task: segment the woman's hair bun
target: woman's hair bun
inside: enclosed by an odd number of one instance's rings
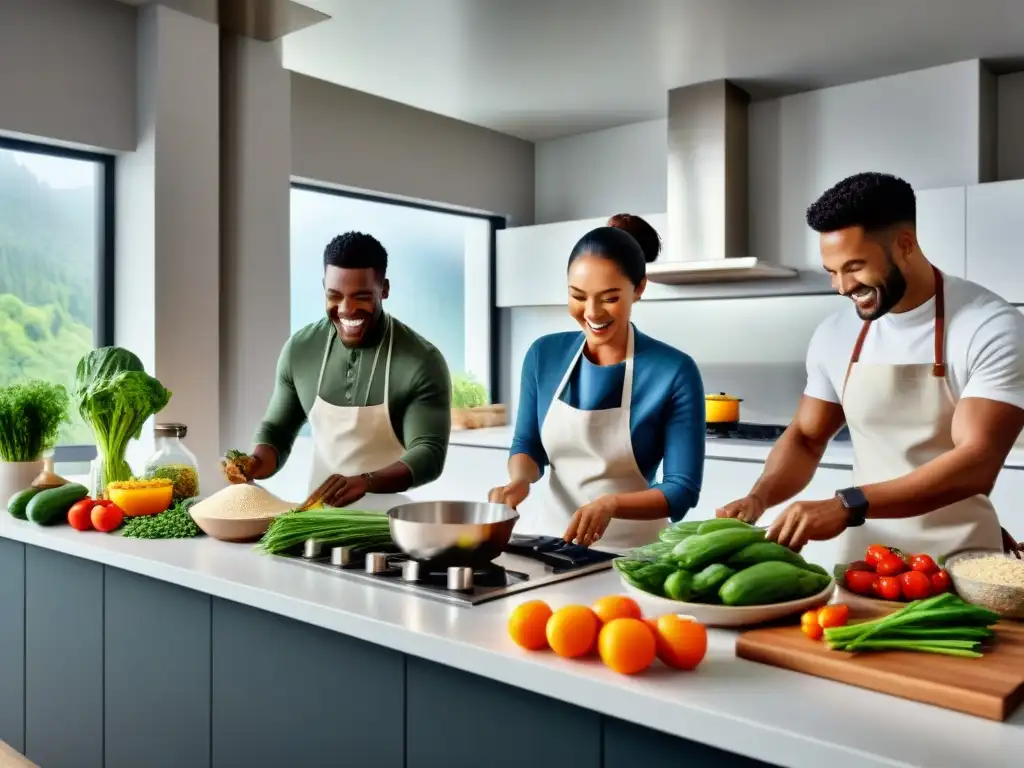
[[[630,234],[640,246],[646,262],[650,263],[656,260],[661,250],[661,240],[656,230],[643,218],[634,214],[620,213],[609,218],[607,224]]]

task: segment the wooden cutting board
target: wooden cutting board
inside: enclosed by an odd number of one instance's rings
[[[997,721],[1005,721],[1024,700],[1024,623],[1002,622],[995,627],[997,633],[993,647],[980,659],[968,659],[913,652],[881,652],[854,654],[828,650],[824,643],[806,638],[798,627],[793,626],[758,629],[742,633],[737,641],[736,654],[742,658],[824,678]]]

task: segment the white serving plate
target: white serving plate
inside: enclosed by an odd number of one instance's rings
[[[652,595],[629,584],[620,574],[620,580],[626,590],[638,603],[645,614],[658,615],[670,613],[692,616],[695,620],[708,626],[733,628],[750,626],[770,622],[825,605],[830,599],[835,588],[834,580],[821,592],[800,600],[756,606],[747,606],[735,607],[678,601]]]

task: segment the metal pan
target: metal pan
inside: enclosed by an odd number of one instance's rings
[[[439,567],[461,566],[472,567],[486,565],[502,553],[507,545],[519,516],[517,512],[506,505],[493,503],[452,501],[431,501],[404,504],[391,508],[387,513],[393,542],[402,552],[413,559]]]

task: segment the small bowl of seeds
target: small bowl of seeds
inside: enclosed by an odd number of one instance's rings
[[[1024,620],[1024,561],[1013,555],[994,552],[968,551],[949,558],[945,563],[955,590],[965,601],[994,611],[1006,618]]]

